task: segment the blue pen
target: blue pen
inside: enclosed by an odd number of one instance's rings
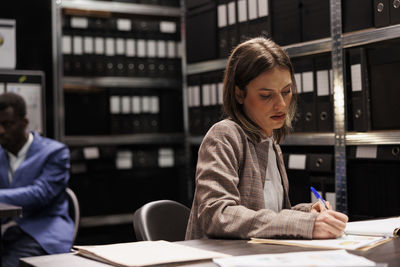
[[[326,209],[328,209],[328,208],[324,200],[315,189],[315,188],[311,186],[311,188],[310,186],[311,190],[315,196],[318,200],[319,201],[323,204]]]

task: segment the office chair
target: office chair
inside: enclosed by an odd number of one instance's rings
[[[73,191],[73,190],[67,187],[66,189],[67,197],[68,195],[69,209],[69,214],[73,220],[75,224],[74,229],[73,240],[74,242],[78,231],[80,219],[80,210],[79,203],[77,197]]]
[[[133,221],[134,231],[138,241],[152,241],[156,240],[177,241],[181,241],[185,239],[186,229],[190,212],[190,209],[180,203],[170,200],[161,200],[157,201],[149,202],[134,212]]]

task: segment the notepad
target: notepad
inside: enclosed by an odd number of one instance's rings
[[[253,238],[248,242],[253,243],[259,243],[272,244],[307,247],[316,248],[337,249],[360,250],[367,250],[382,244],[399,235],[400,221],[400,217],[395,217],[395,218],[371,220],[352,222],[347,223],[344,236],[334,239],[295,240],[283,239],[265,239]]]
[[[127,267],[146,266],[160,264],[196,261],[222,257],[226,257],[231,255],[191,247],[173,243],[160,240],[162,241],[145,241],[125,243],[120,243],[107,245],[85,246],[74,246],[78,254],[95,260],[118,266]]]

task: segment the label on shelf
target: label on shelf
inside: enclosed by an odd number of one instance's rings
[[[158,158],[158,163],[159,167],[173,167],[175,163],[174,160],[174,150],[171,148],[161,148],[159,149]]]
[[[81,36],[74,36],[73,39],[73,54],[76,55],[82,55],[83,53],[83,40]]]
[[[258,0],[258,17],[264,17],[269,15],[268,0]]]
[[[328,70],[321,70],[317,71],[317,95],[320,96],[328,96],[329,94],[329,74]]]
[[[88,18],[84,17],[71,17],[70,24],[72,28],[75,28],[84,29],[88,28]]]
[[[364,146],[357,146],[356,149],[356,158],[363,158],[376,159],[377,157],[377,145],[368,145]]]
[[[227,8],[226,4],[222,4],[218,6],[218,26],[219,28],[226,27],[227,25]]]
[[[308,72],[303,72],[302,75],[302,80],[303,84],[302,91],[304,93],[310,92],[314,92],[314,88],[313,73],[312,71]]]
[[[72,52],[72,41],[71,36],[65,35],[63,36],[62,37],[62,54],[71,54]]]
[[[306,155],[300,154],[290,154],[289,157],[288,164],[288,168],[290,169],[301,170],[305,170],[306,168]]]
[[[130,19],[117,19],[117,29],[120,31],[131,31],[132,27],[132,23]]]
[[[175,22],[167,21],[161,21],[160,24],[160,32],[165,33],[176,33],[177,31],[176,23]]]
[[[116,168],[119,169],[131,169],[132,167],[132,161],[133,153],[130,151],[119,151],[117,152],[116,163]]]
[[[85,159],[98,159],[100,157],[100,153],[98,147],[87,147],[83,148],[83,154]]]
[[[133,39],[127,39],[126,42],[126,56],[131,57],[137,56],[136,55],[136,41]]]
[[[88,54],[92,54],[94,51],[94,42],[93,37],[85,36],[84,39],[84,53]]]
[[[257,10],[257,0],[248,0],[249,19],[249,20],[253,20],[257,18],[258,17]]]
[[[352,90],[353,92],[362,91],[362,77],[361,68],[361,64],[353,64],[355,65],[351,65],[351,80]]]

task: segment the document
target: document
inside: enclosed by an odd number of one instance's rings
[[[400,217],[393,217],[393,218],[370,220],[351,222],[347,223],[345,233],[355,235],[379,236],[391,237],[395,237],[400,235]]]
[[[159,264],[173,263],[203,260],[222,257],[227,257],[231,255],[191,247],[177,244],[160,240],[162,241],[145,241],[125,243],[120,243],[107,245],[85,246],[74,246],[74,249],[77,250],[77,254],[96,260],[117,266],[129,267],[144,266]]]
[[[386,242],[399,235],[400,233],[400,217],[395,217],[395,218],[371,220],[351,222],[348,222],[344,233],[341,237],[334,239],[297,240],[281,239],[260,239],[254,238],[249,241],[251,243],[258,243],[275,244],[295,246],[319,248],[336,249],[363,250],[367,250]]]
[[[245,267],[268,266],[311,266],[309,267],[328,266],[386,266],[386,264],[381,264],[377,265],[376,263],[361,256],[354,255],[349,253],[344,250],[334,250],[332,251],[318,251],[298,252],[288,253],[266,254],[239,256],[214,259],[213,261],[221,267],[240,267],[247,266]]]

